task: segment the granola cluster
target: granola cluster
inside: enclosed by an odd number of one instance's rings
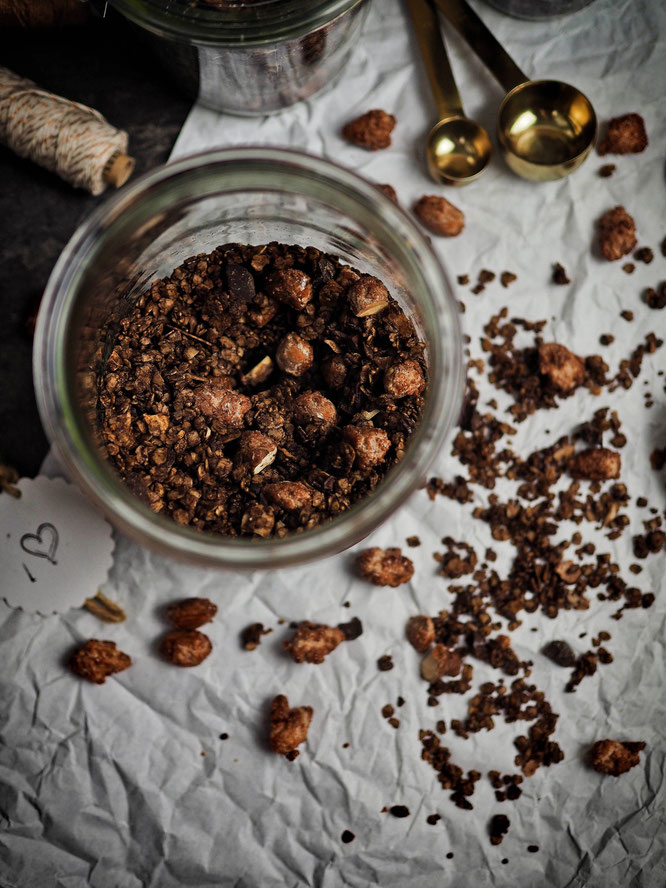
[[[102,439],[109,459],[130,488],[156,512],[195,529],[234,536],[270,537],[310,529],[342,512],[371,493],[390,468],[401,459],[420,416],[427,380],[424,348],[413,325],[379,279],[364,274],[315,249],[273,243],[265,246],[224,245],[210,254],[193,257],[141,295],[120,321],[98,383]]]

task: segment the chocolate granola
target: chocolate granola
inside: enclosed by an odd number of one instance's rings
[[[421,414],[427,375],[423,344],[410,321],[381,281],[313,248],[273,243],[260,246],[229,244],[188,259],[169,276],[152,283],[120,322],[97,386],[102,440],[107,455],[124,482],[156,512],[195,529],[233,536],[276,537],[318,526],[367,496],[401,458]]]

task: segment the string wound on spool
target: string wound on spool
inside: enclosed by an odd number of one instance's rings
[[[83,188],[95,195],[101,194],[108,185],[119,187],[127,181],[134,168],[134,161],[128,154],[128,134],[114,127],[96,110],[40,89],[37,85],[5,68],[0,67],[0,140],[17,154],[27,158],[52,171],[74,186]]]

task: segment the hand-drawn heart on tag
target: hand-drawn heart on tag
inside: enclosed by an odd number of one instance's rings
[[[58,530],[49,522],[44,522],[37,529],[36,534],[27,533],[22,536],[20,540],[20,546],[27,554],[45,558],[54,565],[57,563],[54,557],[58,546],[59,540]]]

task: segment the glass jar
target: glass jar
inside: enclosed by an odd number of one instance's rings
[[[485,0],[493,7],[502,12],[517,18],[537,21],[550,19],[576,12],[591,4],[595,0]]]
[[[178,85],[193,98],[213,109],[240,115],[259,115],[276,112],[330,85],[343,68],[358,37],[369,6],[369,0],[233,0],[229,2],[199,1],[196,5],[185,0],[109,0],[112,6],[141,29],[146,40]]]
[[[40,309],[34,345],[34,372],[37,400],[44,427],[70,477],[105,512],[114,524],[144,544],[182,559],[216,566],[270,568],[306,561],[348,548],[373,530],[427,479],[427,471],[459,414],[463,384],[463,366],[459,311],[448,279],[418,225],[373,184],[332,163],[296,151],[244,147],[203,153],[166,165],[136,180],[99,207],[73,235],[52,272]],[[189,257],[229,242],[260,244],[275,241],[319,248],[383,280],[411,319],[426,344],[429,381],[421,422],[413,434],[405,455],[372,494],[335,519],[309,531],[275,539],[242,539],[203,533],[155,513],[128,488],[102,454],[97,438],[97,381],[115,337],[115,325],[153,280],[166,276]]]

